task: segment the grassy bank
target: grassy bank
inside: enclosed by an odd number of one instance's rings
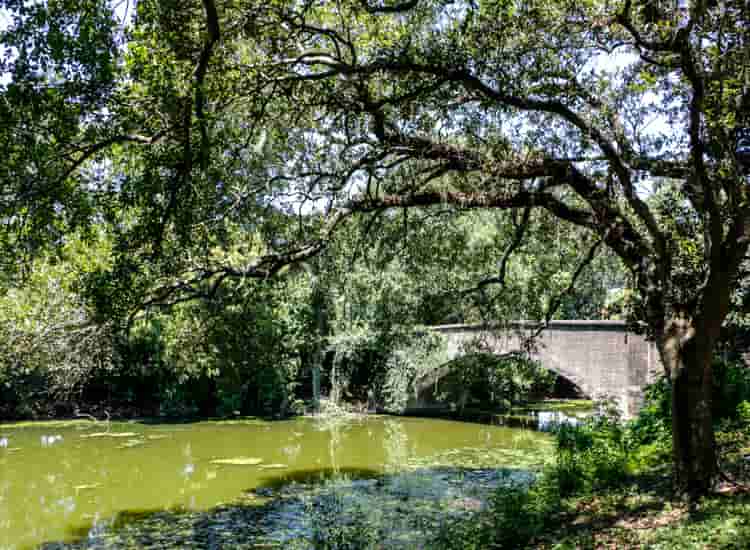
[[[498,491],[486,509],[477,512],[471,518],[447,523],[437,536],[434,547],[445,550],[541,548],[547,550],[584,549],[750,549],[750,421],[747,404],[741,404],[733,418],[723,419],[717,427],[721,477],[712,494],[695,503],[689,504],[672,490],[670,453],[671,441],[663,418],[649,416],[649,409],[633,423],[624,426],[611,418],[597,416],[580,426],[562,426],[557,430],[555,457],[543,470],[536,483],[528,489],[521,487]]]

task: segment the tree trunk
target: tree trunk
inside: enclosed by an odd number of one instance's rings
[[[313,403],[313,412],[316,414],[320,412],[320,387],[321,361],[320,357],[323,353],[316,353],[315,362],[312,368],[312,381]]]
[[[335,349],[332,363],[330,380],[331,386],[329,397],[330,401],[333,405],[338,406],[341,400],[342,386],[342,382],[340,374],[339,364],[341,360],[341,355]]]
[[[713,339],[697,332],[691,322],[684,330],[669,335],[662,350],[662,359],[669,372],[672,392],[671,401],[675,490],[693,500],[710,491],[717,471],[716,449],[712,416],[712,390],[713,384],[712,361]]]

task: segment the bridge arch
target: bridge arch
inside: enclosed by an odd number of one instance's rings
[[[574,383],[584,394],[594,398],[608,397],[616,400],[624,416],[629,417],[636,414],[642,403],[643,390],[648,383],[653,382],[661,369],[654,346],[641,335],[629,332],[624,321],[593,320],[575,321],[551,321],[546,330],[541,333],[527,353],[530,358],[539,361],[543,367],[560,375]],[[534,325],[528,322],[516,322],[504,328],[487,325],[446,325],[429,327],[444,336],[447,344],[447,363],[437,368],[416,385],[415,406],[419,406],[420,397],[419,392],[424,391],[450,371],[448,367],[453,360],[466,355],[468,350],[477,349],[471,344],[479,340],[483,351],[500,357],[518,353],[526,348],[526,338]]]

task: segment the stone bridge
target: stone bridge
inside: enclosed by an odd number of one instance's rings
[[[624,321],[598,320],[559,320],[550,322],[548,327],[536,338],[528,353],[531,358],[540,362],[543,367],[555,372],[573,383],[586,395],[592,398],[608,397],[615,399],[626,417],[633,416],[641,406],[644,387],[655,380],[662,369],[655,346],[640,335],[628,331]],[[520,351],[535,325],[528,322],[516,322],[502,330],[485,325],[446,325],[429,327],[447,338],[447,356],[449,362],[476,349],[471,344],[479,340],[483,349],[499,356]],[[417,383],[417,394],[411,405],[417,408],[431,400],[426,394],[434,394],[440,379],[451,370],[447,363]]]

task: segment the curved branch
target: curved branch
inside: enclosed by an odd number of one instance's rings
[[[330,238],[342,221],[349,217],[353,212],[347,209],[340,209],[327,220],[319,237],[299,247],[278,253],[260,256],[256,260],[241,268],[230,266],[209,267],[193,271],[191,277],[157,289],[155,295],[145,300],[132,311],[128,318],[128,328],[132,325],[138,315],[151,308],[170,308],[178,304],[196,300],[213,298],[224,283],[230,279],[268,279],[278,274],[284,267],[304,261],[320,253],[328,244]]]
[[[675,161],[658,158],[642,157],[638,157],[629,160],[628,163],[632,169],[646,172],[652,176],[679,179],[684,179],[690,174],[690,168],[686,162]]]
[[[386,5],[378,6],[370,4],[367,0],[359,0],[360,4],[366,12],[373,14],[393,14],[406,12],[416,7],[419,0],[409,0],[392,5]]]
[[[498,279],[499,284],[505,287],[505,279],[507,268],[507,263],[511,255],[521,244],[527,228],[528,227],[531,213],[531,206],[526,206],[523,212],[521,221],[516,227],[513,239],[505,251],[500,264]]]
[[[483,279],[473,287],[459,292],[458,295],[464,295],[483,290],[487,286],[497,284],[504,288],[507,268],[507,264],[512,254],[521,244],[528,224],[531,212],[531,207],[527,206],[524,210],[521,223],[516,226],[516,230],[513,239],[506,249],[500,262],[499,275]]]
[[[528,207],[540,207],[548,210],[558,217],[574,224],[594,230],[597,226],[591,213],[573,208],[558,199],[552,193],[521,191],[514,194],[502,193],[489,193],[477,192],[473,193],[424,191],[409,195],[386,195],[378,198],[364,197],[349,201],[346,205],[347,210],[365,212],[391,208],[423,207],[449,204],[463,209],[484,208],[506,209]]]
[[[357,66],[348,65],[332,59],[327,59],[328,65],[342,74],[373,75],[384,71],[394,73],[413,73],[437,77],[446,82],[459,83],[493,101],[524,111],[544,112],[558,116],[578,129],[583,135],[591,138],[599,147],[617,175],[629,205],[646,227],[654,243],[655,249],[660,256],[664,256],[666,252],[666,239],[653,213],[648,206],[637,194],[628,168],[623,157],[612,142],[607,139],[602,131],[571,108],[561,101],[537,99],[532,97],[520,97],[492,87],[466,69],[443,67],[436,65],[427,65],[406,60],[379,60],[367,65]],[[392,144],[404,144],[406,138],[387,133],[383,114],[375,109],[374,104],[370,103],[366,107],[375,117],[375,132],[380,140]],[[423,158],[432,158],[427,153],[446,159],[446,151],[437,151],[435,143],[419,138],[408,138],[409,144],[415,148],[422,148],[426,154]],[[466,159],[462,157],[455,158],[457,168],[467,169]]]
[[[577,267],[568,286],[563,292],[556,296],[547,309],[543,322],[537,327],[529,338],[530,341],[539,336],[542,331],[547,328],[552,318],[558,310],[562,303],[564,297],[572,293],[580,276],[588,265],[593,261],[600,246],[604,243],[604,239],[598,239],[591,247],[586,255]]]
[[[81,150],[81,156],[71,163],[73,164],[59,177],[58,184],[63,182],[74,173],[89,159],[101,151],[112,145],[120,143],[134,143],[151,145],[159,141],[165,134],[165,132],[160,132],[153,136],[144,136],[136,134],[120,134],[113,136],[98,143],[93,144]]]

